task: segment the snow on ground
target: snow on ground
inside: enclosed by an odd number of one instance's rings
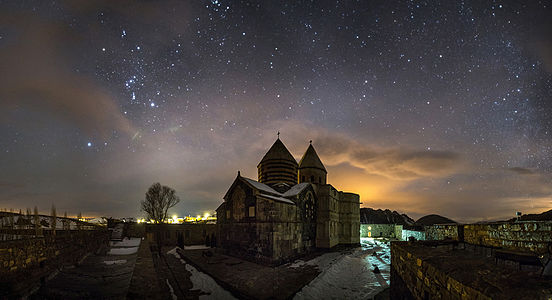
[[[166,253],[173,255],[181,261],[185,266],[186,270],[190,272],[191,274],[190,280],[192,281],[193,287],[192,289],[198,289],[204,292],[210,295],[202,295],[198,298],[203,299],[227,299],[232,300],[237,298],[232,296],[229,292],[222,288],[213,278],[206,274],[199,271],[195,268],[184,261],[180,256],[177,251],[178,247],[174,248]]]
[[[199,271],[192,266],[187,263],[186,269],[192,274],[190,278],[193,284],[193,289],[199,289],[204,292],[211,294],[209,295],[203,295],[198,298],[203,299],[236,299],[227,291],[218,285],[211,277],[206,274]]]
[[[136,253],[138,251],[141,240],[141,238],[126,238],[120,241],[111,241],[110,244],[111,248],[107,254],[110,255],[128,255]]]
[[[321,272],[318,276],[295,295],[294,299],[367,299],[372,297],[389,285],[390,263],[390,250],[388,244],[369,238],[362,238],[361,243],[361,247],[351,251],[333,252],[322,255],[310,261],[304,262],[299,261],[289,267],[295,267],[305,264],[317,266]],[[377,265],[380,271],[379,274],[372,272]]]
[[[171,295],[173,300],[177,300],[178,298],[174,292],[174,290],[170,283],[169,283],[168,279],[166,279],[166,283],[169,288]]]
[[[203,245],[193,245],[189,246],[184,246],[184,249],[182,250],[199,250],[210,249],[210,247]]]
[[[110,241],[110,246],[115,247],[136,247],[140,245],[141,239],[141,238],[126,238],[121,241]]]
[[[105,264],[108,265],[124,264],[128,261],[126,260],[113,260],[111,261],[104,261]]]
[[[135,254],[138,250],[139,247],[128,247],[124,248],[111,248],[107,254],[110,255],[126,255]]]

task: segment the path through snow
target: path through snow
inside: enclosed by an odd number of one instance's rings
[[[204,273],[199,271],[191,265],[186,263],[180,256],[177,251],[177,247],[167,252],[167,254],[173,255],[180,260],[181,263],[185,264],[185,269],[191,273],[190,281],[191,280],[193,285],[193,289],[198,289],[208,294],[199,296],[200,299],[225,299],[232,300],[236,299],[232,294],[227,291],[215,282],[213,278],[208,275]]]
[[[289,266],[292,268],[305,264],[317,266],[321,272],[318,276],[295,295],[294,299],[370,299],[389,285],[390,261],[390,249],[388,245],[381,242],[377,242],[370,238],[362,238],[361,243],[362,247],[349,251],[327,253],[307,262],[299,261]],[[376,266],[380,269],[380,273],[374,273],[373,271]]]

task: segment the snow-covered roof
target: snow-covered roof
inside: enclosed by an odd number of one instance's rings
[[[261,191],[267,192],[276,195],[281,195],[281,194],[269,186],[254,180],[249,178],[244,177],[240,177],[243,179],[253,186],[257,189]]]
[[[295,185],[289,189],[289,190],[282,194],[282,196],[287,197],[295,196],[302,192],[304,189],[310,185],[310,183],[304,182]]]
[[[285,198],[288,197],[293,197],[301,193],[304,189],[310,185],[310,183],[302,183],[292,186],[289,190],[284,193],[280,193],[271,187],[265,184],[249,178],[243,177],[238,175],[236,180],[240,179],[244,181],[252,187],[260,192],[259,195],[268,199],[290,204],[296,204],[293,200]],[[232,189],[231,187],[223,199],[227,199],[228,194]]]
[[[102,224],[107,223],[107,219],[104,217],[97,217],[95,218],[94,218],[90,220],[88,220],[89,223]]]
[[[277,201],[290,204],[296,204],[293,201],[282,197],[275,196],[263,194],[262,194],[259,196],[271,199]]]

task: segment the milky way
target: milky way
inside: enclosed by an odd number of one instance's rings
[[[462,221],[511,217],[516,211],[537,212],[552,208],[552,11],[550,2],[444,1],[435,2],[399,1],[243,2],[216,1],[117,1],[3,1],[0,5],[0,129],[0,207],[17,209],[36,206],[46,212],[52,204],[75,215],[80,210],[85,215],[139,216],[138,203],[150,184],[159,181],[176,189],[182,200],[174,212],[183,215],[214,211],[238,171],[256,179],[256,166],[280,130],[282,140],[299,159],[311,139],[327,168],[330,182],[338,188],[359,193],[364,207],[389,208],[417,216],[435,212]]]

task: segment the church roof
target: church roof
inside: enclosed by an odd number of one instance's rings
[[[312,144],[310,144],[305,153],[301,159],[299,164],[299,168],[315,168],[320,169],[326,172],[327,172],[324,166],[316,152]]]
[[[307,182],[305,182],[297,184],[289,189],[289,190],[282,194],[284,197],[288,197],[295,196],[299,194],[306,188],[311,184]]]
[[[269,195],[263,194],[259,195],[262,197],[263,197],[277,201],[289,204],[291,204],[296,205],[294,204],[296,203],[291,200],[281,197]]]
[[[249,178],[244,177],[240,177],[243,179],[248,183],[258,190],[276,195],[280,195],[281,194],[269,186],[265,184],[259,182]]]
[[[264,156],[259,164],[263,163],[264,161],[271,160],[286,160],[292,162],[293,162],[296,166],[297,162],[289,151],[281,141],[279,137]]]
[[[242,180],[247,184],[254,189],[260,192],[258,196],[289,204],[296,204],[291,199],[285,198],[295,196],[302,192],[304,189],[310,185],[310,183],[301,183],[291,187],[291,189],[284,193],[280,193],[269,186],[249,178],[243,177],[239,175],[238,176],[224,197],[224,199],[227,199],[237,180]]]

